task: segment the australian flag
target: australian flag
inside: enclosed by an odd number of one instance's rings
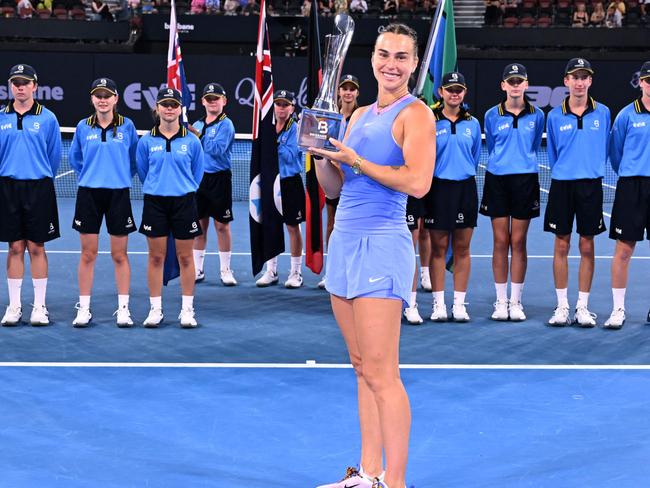
[[[177,24],[175,8],[175,0],[171,0],[171,7],[169,27],[169,39],[167,63],[167,86],[181,91],[183,101],[182,114],[182,124],[187,126],[188,122],[187,111],[191,104],[192,100],[192,96],[186,81],[177,28]],[[170,234],[167,241],[167,249],[164,266],[163,277],[163,284],[167,285],[169,281],[180,276],[180,267],[177,259],[175,241],[172,235]]]
[[[266,17],[265,0],[261,0],[257,43],[255,80],[255,89],[253,113],[253,135],[250,171],[250,214],[249,218],[250,228],[252,268],[253,275],[258,274],[266,261],[280,254],[284,249],[283,220],[279,209],[281,209],[277,141],[274,119],[273,104],[273,86],[270,47]]]

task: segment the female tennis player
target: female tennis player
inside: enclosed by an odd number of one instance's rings
[[[360,470],[348,470],[345,479],[328,487],[353,486],[383,488],[405,488],[405,473],[408,455],[410,423],[410,409],[407,395],[400,378],[399,365],[400,318],[403,306],[408,303],[415,266],[415,255],[405,216],[407,194],[422,198],[429,189],[435,158],[435,124],[431,109],[408,93],[408,81],[418,64],[416,32],[402,24],[390,24],[377,38],[371,60],[378,87],[377,102],[356,111],[350,121],[344,143],[332,140],[338,152],[311,148],[312,153],[323,158],[317,162],[317,176],[326,194],[331,198],[341,196],[330,241],[326,288],[330,292],[333,311],[343,335],[357,376],[359,413],[362,440]],[[382,471],[382,452],[385,458],[386,470]]]

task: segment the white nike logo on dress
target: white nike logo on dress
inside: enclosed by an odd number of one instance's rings
[[[371,283],[374,283],[378,281],[382,280],[386,277],[384,276],[376,278],[369,278],[369,280],[367,280]]]

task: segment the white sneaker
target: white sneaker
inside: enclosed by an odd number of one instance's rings
[[[414,325],[418,325],[423,323],[423,319],[419,313],[417,303],[413,307],[409,307],[405,308],[403,314],[409,324]]]
[[[318,286],[319,289],[325,289],[326,287],[326,277],[323,277],[321,281],[319,281]]]
[[[360,488],[372,488],[374,482],[362,476],[357,469],[352,467],[348,467],[346,471],[345,477],[338,482],[319,486],[316,488],[353,488],[351,487]]]
[[[203,270],[201,269],[202,270],[197,269],[195,275],[195,283],[199,283],[205,280],[205,274]]]
[[[434,322],[447,322],[448,318],[446,306],[444,302],[440,302],[434,301],[432,309],[432,313],[429,319]]]
[[[295,289],[301,287],[303,283],[303,279],[300,272],[298,271],[296,272],[291,272],[288,277],[284,284],[285,287],[291,289]]]
[[[194,308],[182,308],[178,318],[179,318],[180,322],[180,326],[183,328],[192,328],[197,327],[197,322],[195,319]]]
[[[613,310],[610,316],[604,325],[604,328],[611,329],[620,329],[624,325],[626,317],[625,314],[625,310],[621,308]]]
[[[507,321],[509,317],[508,308],[508,300],[497,300],[494,304],[494,310],[492,316],[491,314],[491,319],[497,321]]]
[[[31,325],[36,326],[44,326],[49,324],[49,314],[47,309],[45,305],[38,306],[34,305],[31,313],[30,320]]]
[[[471,319],[468,314],[464,302],[459,304],[454,304],[452,308],[452,320],[456,322],[467,322]]]
[[[162,308],[156,308],[152,306],[148,315],[143,323],[144,327],[151,328],[157,328],[164,318]]]
[[[420,281],[421,287],[424,291],[430,292],[432,291],[432,287],[430,277],[430,275],[425,275],[425,274],[421,272],[421,277]]]
[[[571,324],[571,321],[569,317],[570,312],[568,307],[561,306],[563,307],[558,306],[555,310],[553,316],[549,319],[548,324],[552,326],[563,327]]]
[[[221,281],[224,286],[233,286],[237,285],[237,282],[231,269],[225,269],[220,272]]]
[[[117,315],[116,322],[117,326],[121,328],[126,327],[131,327],[134,323],[131,317],[130,311],[129,311],[128,307],[124,306],[118,308],[113,315]]]
[[[72,325],[79,328],[88,326],[92,318],[92,315],[89,307],[83,307],[78,303],[74,306],[78,311],[75,319],[73,320]]]
[[[523,309],[523,305],[519,302],[509,302],[508,312],[510,320],[517,322],[526,320],[526,316]]]
[[[267,270],[256,282],[256,286],[261,287],[267,287],[271,285],[277,284],[279,280],[277,273]]]
[[[22,307],[15,307],[7,306],[6,311],[1,321],[1,326],[15,326],[19,324],[21,320],[22,314]]]
[[[596,325],[595,319],[598,318],[596,314],[592,313],[585,307],[581,307],[576,309],[574,316],[574,322],[578,324],[579,327],[590,328]]]

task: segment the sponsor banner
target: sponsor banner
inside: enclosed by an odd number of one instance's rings
[[[10,67],[18,63],[30,64],[37,70],[40,83],[37,92],[38,99],[56,114],[62,126],[73,126],[92,112],[89,91],[93,79],[109,76],[116,81],[121,99],[118,106],[121,113],[132,119],[138,129],[149,129],[154,121],[151,115],[158,89],[166,82],[166,55],[132,54],[92,54],[70,53],[58,56],[51,53],[6,52],[0,64],[0,75],[8,73]],[[251,133],[254,87],[255,57],[231,56],[185,55],[184,62],[189,86],[193,96],[193,102],[188,111],[190,121],[196,120],[204,114],[199,97],[205,84],[218,81],[227,92],[226,114],[233,120],[237,133]],[[596,100],[609,106],[613,115],[638,96],[638,71],[642,62],[590,60],[595,71],[591,93]],[[482,122],[484,113],[503,98],[499,80],[507,60],[467,60],[459,59],[459,69],[465,75],[469,90],[466,99],[472,112]],[[528,95],[532,102],[546,111],[561,103],[567,92],[562,80],[566,61],[538,60],[511,60],[521,62],[527,67],[530,87]],[[289,58],[277,56],[274,60],[274,85],[279,89],[286,89],[296,93],[298,110],[307,104],[306,57]],[[368,57],[347,57],[343,72],[353,74],[360,79],[360,104],[371,103],[376,95],[376,86]],[[10,91],[6,83],[0,86],[0,105],[4,105],[10,97]]]

